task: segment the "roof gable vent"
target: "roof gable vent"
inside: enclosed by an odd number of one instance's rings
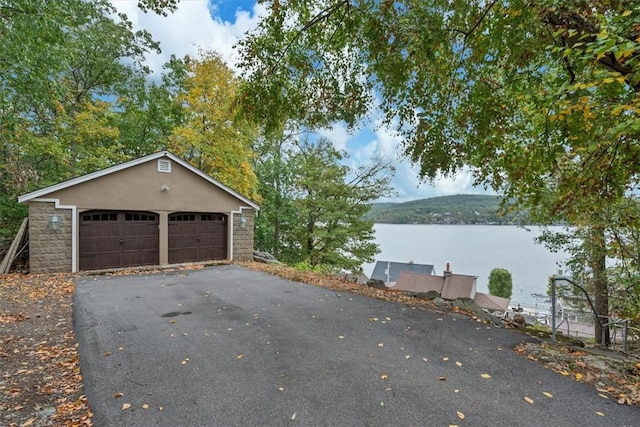
[[[157,168],[158,172],[170,173],[171,171],[171,161],[167,159],[158,159],[158,161]]]

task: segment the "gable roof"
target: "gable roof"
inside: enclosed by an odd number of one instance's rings
[[[474,299],[476,294],[476,284],[477,280],[476,276],[453,274],[444,276],[444,284],[441,296],[443,299],[454,300],[460,298],[469,298]]]
[[[256,210],[260,209],[256,203],[238,193],[196,168],[184,160],[168,151],[161,151],[104,169],[78,177],[38,190],[22,195],[18,197],[18,202],[22,203],[45,196],[51,193],[64,189],[101,177],[160,158],[166,157],[175,162],[224,191],[232,195]]]
[[[403,271],[407,272],[431,275],[435,272],[433,265],[418,264],[411,262],[407,263],[384,261],[377,261],[370,278],[381,280],[385,282],[397,282],[398,278]],[[388,281],[387,278],[387,273],[388,275]]]
[[[506,311],[510,302],[510,298],[503,298],[482,293],[476,291],[476,276],[452,274],[443,276],[419,274],[410,272],[402,271],[396,283],[395,289],[409,292],[424,293],[432,291],[438,292],[443,299],[452,300],[459,298],[470,298],[474,300],[477,305],[484,309],[492,311]]]
[[[444,277],[440,276],[402,271],[399,276],[395,288],[401,290],[420,293],[434,291],[441,295],[445,281]]]
[[[504,298],[483,293],[477,292],[474,300],[480,307],[492,311],[499,311],[506,312],[508,308],[510,302],[510,298]]]

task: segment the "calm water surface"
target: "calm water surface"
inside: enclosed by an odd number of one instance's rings
[[[441,274],[447,262],[451,263],[451,268],[454,273],[478,276],[478,291],[488,293],[487,283],[490,272],[493,268],[505,268],[511,272],[513,280],[513,293],[511,303],[532,307],[541,306],[547,307],[542,298],[537,298],[531,294],[546,294],[548,277],[557,271],[557,262],[562,263],[568,257],[563,253],[552,253],[543,246],[535,243],[534,238],[540,235],[540,228],[528,226],[528,230],[514,226],[467,225],[419,225],[375,224],[376,241],[382,252],[375,258],[379,260],[405,262],[412,260],[417,263],[434,265],[437,274]],[[370,276],[373,270],[374,264],[364,264],[363,268],[366,275]]]

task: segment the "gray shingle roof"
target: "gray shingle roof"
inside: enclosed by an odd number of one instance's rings
[[[427,274],[432,275],[435,271],[433,265],[418,264],[410,262],[408,263],[385,261],[377,261],[377,262],[371,275],[371,279],[376,279],[381,280],[384,282],[396,282],[399,276],[402,271],[421,274]],[[388,281],[387,278],[387,267],[388,269]]]

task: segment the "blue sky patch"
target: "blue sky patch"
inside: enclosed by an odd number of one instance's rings
[[[256,2],[253,0],[210,0],[212,17],[219,17],[224,21],[231,22],[235,21],[236,12],[239,10],[245,11],[251,13]]]

